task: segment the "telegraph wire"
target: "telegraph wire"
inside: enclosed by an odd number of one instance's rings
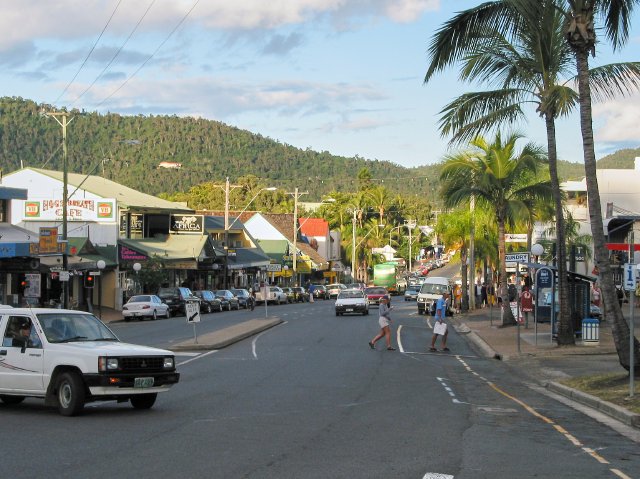
[[[119,7],[123,0],[119,0],[114,9],[109,19],[103,28],[99,36],[94,43],[78,70],[59,96],[56,99],[52,104],[55,104],[62,98],[69,88],[73,83],[85,65],[98,44],[109,25]]]
[[[72,105],[82,98],[95,84],[105,73],[122,51],[133,35],[137,30],[148,13],[156,2],[156,0],[152,0],[152,1],[125,40],[111,59],[100,73],[96,77],[90,85],[74,100],[73,99]]]
[[[134,72],[117,88],[100,102],[96,106],[96,108],[100,107],[108,100],[125,86],[132,78],[136,76],[139,71],[147,64],[173,35],[178,29],[185,21],[201,0],[196,0],[192,6],[167,36],[159,45],[156,49]]]

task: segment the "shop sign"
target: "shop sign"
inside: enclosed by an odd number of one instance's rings
[[[170,226],[170,233],[177,233],[203,234],[204,228],[204,215],[171,215]]]
[[[130,216],[130,227],[129,229],[130,233],[142,233],[144,224],[144,214],[135,214],[131,213]]]
[[[119,247],[119,259],[123,261],[145,261],[149,258],[145,255],[120,244]]]
[[[25,274],[25,279],[28,283],[28,287],[24,291],[24,297],[39,298],[41,295],[41,278],[40,274]]]
[[[12,258],[17,256],[16,253],[16,244],[14,243],[3,243],[5,244],[0,244],[0,258],[7,258],[11,257]]]
[[[99,200],[89,199],[69,199],[67,202],[67,221],[87,221],[103,223],[116,222],[115,214],[116,204],[116,199],[103,199]],[[41,200],[24,201],[24,220],[53,221],[58,221],[62,219],[63,209],[63,201],[60,199],[43,199]]]
[[[52,254],[58,252],[58,227],[39,227],[39,254]]]

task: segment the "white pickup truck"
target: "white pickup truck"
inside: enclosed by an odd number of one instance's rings
[[[56,309],[24,308],[13,308],[0,305],[0,330],[2,342],[0,349],[0,400],[6,404],[18,404],[28,397],[44,398],[45,404],[57,406],[61,415],[70,416],[80,413],[87,402],[102,400],[130,401],[133,407],[141,409],[152,408],[158,393],[168,391],[172,385],[179,381],[179,374],[176,370],[174,354],[169,351],[121,342],[107,326],[94,316],[86,312]]]

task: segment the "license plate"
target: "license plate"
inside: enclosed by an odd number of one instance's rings
[[[353,308],[348,308],[344,311],[349,312],[353,312]]]
[[[137,388],[148,388],[153,386],[154,382],[154,378],[152,377],[143,377],[139,378],[135,378],[134,381],[134,387]]]

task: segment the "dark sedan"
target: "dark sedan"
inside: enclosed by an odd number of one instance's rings
[[[379,305],[382,298],[387,298],[388,301],[391,301],[391,297],[387,290],[383,287],[369,287],[365,288],[364,292],[369,304],[372,305],[372,304]]]
[[[294,294],[294,300],[298,302],[308,302],[309,300],[309,294],[304,287],[293,287],[292,290]]]
[[[237,298],[239,302],[240,307],[247,309],[249,304],[248,303],[249,300],[251,295],[250,294],[248,290],[244,289],[232,289],[231,291]]]
[[[194,295],[200,299],[201,312],[209,313],[214,312],[222,312],[223,307],[221,302],[212,291],[206,290],[197,290],[199,291],[194,291]]]
[[[229,311],[232,309],[240,310],[240,304],[238,298],[229,290],[217,290],[215,293],[217,298],[221,301],[223,308]]]

